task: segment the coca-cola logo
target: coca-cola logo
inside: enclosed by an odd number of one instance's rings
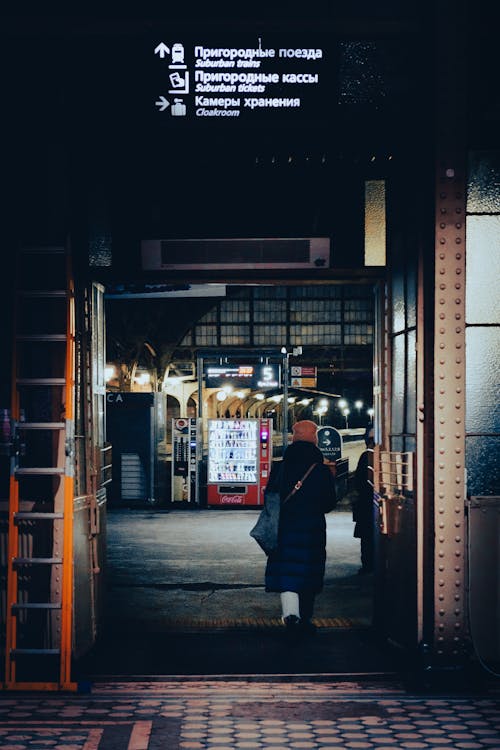
[[[221,504],[242,504],[244,499],[242,495],[222,495],[220,499]]]

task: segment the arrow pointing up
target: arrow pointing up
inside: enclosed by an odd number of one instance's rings
[[[155,102],[155,105],[159,107],[159,111],[161,112],[165,110],[170,104],[169,102],[164,96],[160,95],[159,99]]]
[[[160,58],[162,59],[168,54],[170,54],[170,48],[167,46],[162,42],[157,45],[157,46],[154,51],[155,54],[159,54]]]

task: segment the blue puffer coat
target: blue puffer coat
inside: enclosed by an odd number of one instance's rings
[[[268,488],[273,491],[279,490],[282,502],[287,496],[297,481],[301,479],[311,464],[318,464],[308,476],[303,485],[281,508],[278,544],[277,550],[268,557],[265,576],[266,592],[281,592],[285,591],[318,593],[322,591],[326,557],[326,524],[324,514],[334,508],[337,502],[334,479],[329,469],[323,465],[323,456],[319,450],[312,442],[298,441],[291,444],[285,452],[283,462],[274,466],[269,479]]]

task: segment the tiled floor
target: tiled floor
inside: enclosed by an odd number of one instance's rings
[[[4,750],[241,750],[280,750],[297,749],[332,750],[336,748],[416,749],[456,748],[462,750],[500,750],[500,691],[474,696],[426,696],[408,695],[399,684],[383,682],[248,681],[244,680],[215,681],[190,679],[165,682],[119,682],[95,684],[90,695],[1,695],[0,700],[0,747]]]

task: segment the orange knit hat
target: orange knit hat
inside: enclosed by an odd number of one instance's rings
[[[293,432],[293,441],[304,441],[314,443],[316,446],[318,442],[317,433],[317,426],[312,420],[302,420],[295,423],[292,428]]]

